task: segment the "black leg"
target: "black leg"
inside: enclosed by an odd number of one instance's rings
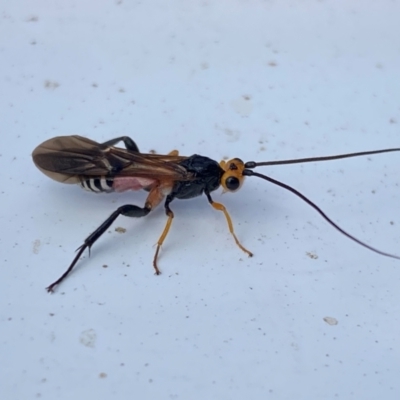
[[[136,152],[139,152],[138,146],[136,144],[130,137],[126,136],[122,136],[114,139],[112,139],[101,144],[101,145],[106,147],[113,146],[118,143],[118,142],[123,141],[126,148],[128,150]]]
[[[120,215],[131,217],[143,217],[147,215],[152,209],[151,204],[146,203],[144,208],[133,205],[125,205],[120,207],[115,211],[92,233],[84,240],[84,244],[77,249],[77,254],[69,267],[61,277],[46,288],[48,292],[53,292],[54,287],[61,283],[68,275],[72,270],[82,254],[87,247],[89,250],[89,256],[91,247],[104,233],[117,218]]]

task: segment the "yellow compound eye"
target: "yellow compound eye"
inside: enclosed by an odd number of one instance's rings
[[[221,168],[226,172],[222,176],[221,180],[221,184],[225,191],[235,191],[239,189],[243,181],[244,177],[243,175],[244,165],[243,161],[237,158],[225,162],[221,160],[220,164]]]

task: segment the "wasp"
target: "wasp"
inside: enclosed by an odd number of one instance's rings
[[[221,186],[225,192],[237,192],[241,187],[245,177],[254,176],[265,180],[289,191],[300,198],[312,207],[330,224],[347,237],[370,250],[384,256],[400,259],[397,255],[390,254],[377,249],[363,242],[344,230],[333,221],[312,201],[292,187],[265,175],[252,171],[257,167],[333,160],[384,153],[400,151],[400,148],[394,148],[330,156],[262,162],[244,162],[239,158],[218,162],[202,155],[182,156],[175,150],[166,155],[140,153],[138,146],[129,136],[123,136],[101,143],[76,135],[55,137],[40,144],[33,152],[33,162],[47,176],[61,183],[80,185],[84,189],[96,193],[120,192],[144,189],[149,193],[143,207],[127,204],[119,207],[92,233],[88,236],[77,250],[77,254],[68,268],[58,279],[46,288],[49,293],[68,276],[86,249],[90,250],[93,245],[120,215],[137,218],[146,216],[163,201],[167,220],[166,224],[157,242],[153,263],[155,274],[160,274],[157,262],[160,249],[170,229],[174,216],[170,204],[175,199],[190,199],[204,194],[212,207],[224,214],[231,235],[239,248],[249,256],[254,255],[240,243],[234,231],[232,220],[224,205],[213,200],[211,194]],[[119,142],[123,142],[125,148],[115,147]]]

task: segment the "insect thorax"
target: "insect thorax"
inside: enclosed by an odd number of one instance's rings
[[[188,172],[193,173],[197,179],[189,181],[176,182],[173,191],[178,199],[187,199],[199,196],[203,194],[205,190],[211,192],[217,189],[220,185],[220,179],[224,172],[224,171],[215,160],[195,154],[181,162],[180,165],[184,166]]]

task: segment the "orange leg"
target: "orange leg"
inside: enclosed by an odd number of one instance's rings
[[[166,211],[168,218],[167,222],[163,231],[160,237],[157,242],[157,246],[153,261],[153,266],[155,270],[156,275],[158,275],[161,273],[157,265],[157,261],[160,249],[170,229],[174,215],[172,211],[169,208],[168,203],[166,206]],[[178,150],[173,150],[167,154],[169,155],[167,156],[176,156],[180,155]]]
[[[228,224],[229,230],[233,237],[237,245],[240,249],[246,253],[252,258],[253,254],[243,246],[241,244],[237,238],[234,232],[233,224],[231,218],[224,205],[220,203],[214,202],[209,194],[206,193],[208,199],[211,205],[215,210],[222,211],[224,214]]]
[[[174,215],[172,211],[170,210],[168,206],[166,206],[167,210],[166,211],[168,218],[167,222],[163,231],[160,237],[157,242],[157,246],[153,261],[153,265],[155,270],[156,275],[160,275],[160,270],[158,269],[157,262],[158,255],[161,247],[170,229]]]
[[[170,210],[168,200],[165,205],[166,211],[168,218],[166,225],[160,237],[157,242],[157,246],[155,254],[153,261],[153,266],[155,270],[155,274],[158,275],[161,273],[157,265],[157,260],[160,249],[167,235],[169,230],[172,223],[172,220],[174,216],[173,212]],[[153,208],[159,204],[165,196],[164,194],[166,190],[171,188],[174,182],[166,182],[152,189],[149,194],[146,201],[146,205],[149,204]]]

